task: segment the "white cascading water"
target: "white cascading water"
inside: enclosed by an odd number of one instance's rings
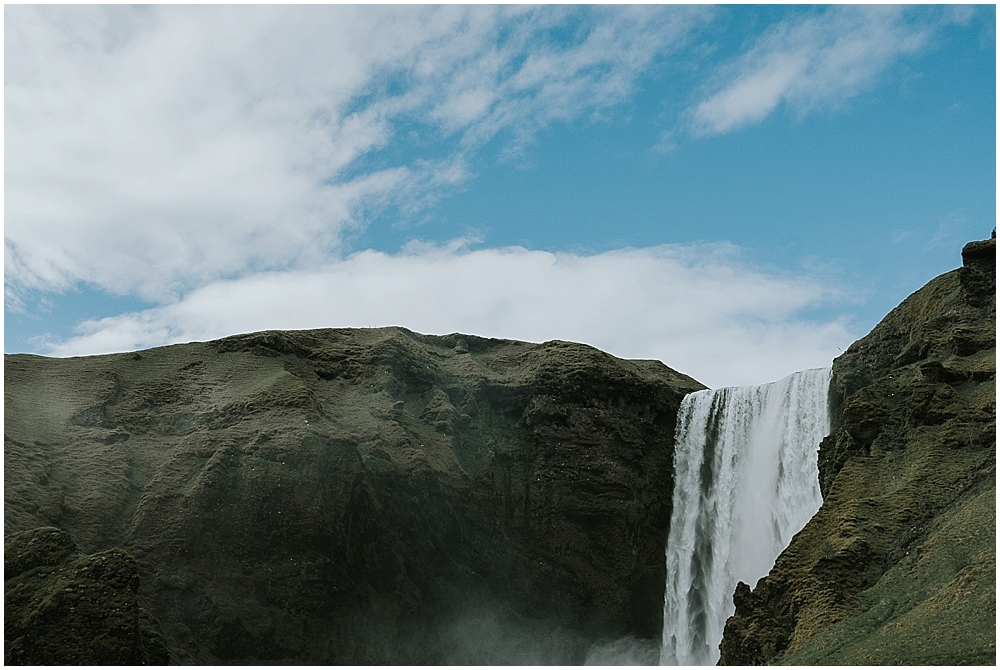
[[[831,373],[830,368],[798,372],[772,384],[701,391],[684,397],[679,411],[675,439],[673,510],[666,551],[666,575],[663,636],[660,663],[664,665],[712,665],[717,662],[725,621],[736,611],[731,597],[739,580],[752,585],[769,572],[777,556],[820,507],[822,500],[818,483],[817,452],[820,441],[829,433],[828,395]]]

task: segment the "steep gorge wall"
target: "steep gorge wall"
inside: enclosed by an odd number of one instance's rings
[[[834,361],[831,391],[833,431],[820,445],[819,465],[824,504],[754,589],[741,583],[735,592],[736,614],[727,623],[722,644],[722,664],[995,664],[996,334],[995,240],[969,243],[963,250],[963,267],[934,279],[899,305],[867,336]]]
[[[126,354],[57,360],[25,355],[5,356],[5,536],[49,525],[65,530],[84,554],[119,548],[138,568],[137,606],[157,617],[174,663],[580,663],[589,643],[625,635],[658,640],[664,583],[663,549],[671,510],[673,431],[680,398],[703,386],[655,361],[622,361],[586,346],[555,341],[539,345],[466,336],[424,337],[401,328],[260,333]],[[57,624],[70,616],[69,582],[58,582],[47,609],[30,611],[33,623]],[[5,661],[46,662],[22,650],[40,648],[23,634],[28,628],[5,630]],[[6,603],[25,580],[39,578],[40,566],[5,581]]]

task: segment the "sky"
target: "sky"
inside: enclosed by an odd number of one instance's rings
[[[557,339],[587,343],[623,358],[657,359],[711,387],[767,383],[797,370],[825,366],[931,278],[961,265],[961,246],[988,237],[996,222],[996,17],[993,5],[457,6],[101,6],[7,5],[4,9],[4,351],[62,357],[126,351],[268,329],[401,326],[427,334],[463,333],[536,342]]]

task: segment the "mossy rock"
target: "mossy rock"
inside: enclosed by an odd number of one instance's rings
[[[122,549],[112,549],[89,555],[81,555],[67,533],[56,528],[44,527],[5,537],[4,657],[6,665],[165,665],[170,661],[170,655],[156,621],[138,603],[139,572],[135,559]]]

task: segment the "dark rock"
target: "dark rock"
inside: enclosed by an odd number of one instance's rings
[[[170,656],[157,623],[138,603],[139,574],[135,560],[123,550],[112,549],[87,556],[81,555],[67,533],[56,528],[45,527],[9,535],[5,540],[4,665],[166,665]]]
[[[995,237],[988,240],[974,241],[968,243],[962,250],[963,265],[967,267],[973,267],[978,266],[987,269],[991,266],[995,267],[996,253]]]
[[[78,552],[76,545],[67,533],[56,528],[47,527],[15,534],[5,538],[5,557],[4,575],[5,581],[16,577],[32,569],[42,567],[56,567]]]
[[[723,640],[720,646],[722,653],[721,665],[733,665],[754,666],[767,664],[768,660],[787,647],[793,623],[788,616],[776,618],[768,606],[767,584],[761,582],[753,592],[744,582],[739,582],[734,593],[735,615],[728,620],[725,627]]]

